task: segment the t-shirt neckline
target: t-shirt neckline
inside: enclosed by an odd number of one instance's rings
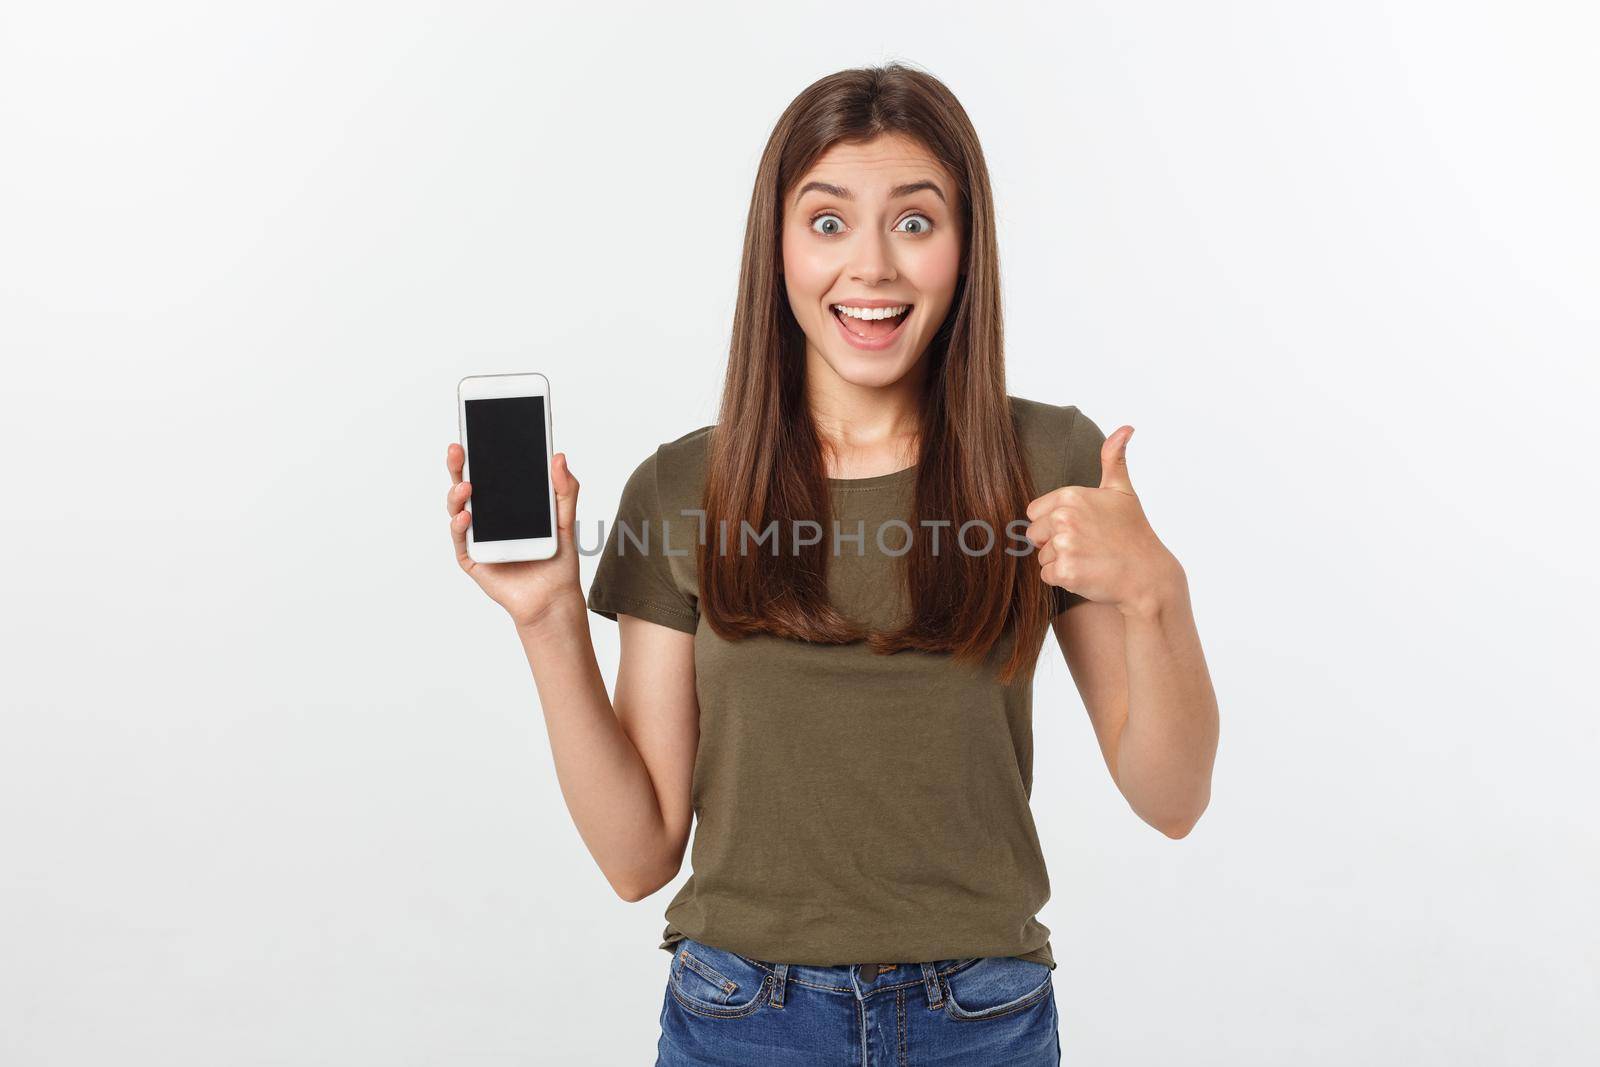
[[[890,473],[864,478],[843,479],[830,477],[825,480],[831,488],[850,490],[863,490],[898,484],[914,477],[920,464],[912,465]]]

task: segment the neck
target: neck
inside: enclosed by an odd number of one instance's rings
[[[899,380],[882,385],[864,385],[843,380],[808,345],[805,393],[824,450],[824,464],[831,477],[867,477],[900,469],[917,462],[925,362],[921,360]]]
[[[820,358],[808,358],[805,391],[809,407],[820,433],[826,441],[842,447],[869,449],[916,437],[920,429],[923,387],[922,361],[897,381],[879,386],[854,383],[843,380]]]

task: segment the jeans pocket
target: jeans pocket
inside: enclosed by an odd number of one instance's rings
[[[690,938],[684,938],[679,943],[672,962],[669,984],[674,999],[687,1010],[705,1016],[722,1019],[740,1018],[752,1014],[765,1003],[765,995],[772,985],[772,976],[737,954],[710,946]]]
[[[1053,989],[1051,968],[1046,964],[1017,957],[984,957],[945,976],[946,1000],[945,1012],[950,1018],[963,1021],[976,1021],[1008,1016],[1045,1001]]]

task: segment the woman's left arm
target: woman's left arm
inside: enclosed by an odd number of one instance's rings
[[[1181,838],[1191,830],[1209,803],[1219,727],[1218,707],[1192,612],[1186,574],[1176,558],[1156,536],[1130,483],[1125,452],[1133,428],[1123,425],[1102,445],[1100,486],[1063,486],[1030,502],[1028,537],[1038,548],[1043,581],[1078,593],[1086,599],[1056,616],[1054,630],[1089,714],[1111,776],[1137,815],[1172,838]]]

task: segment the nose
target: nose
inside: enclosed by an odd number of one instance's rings
[[[893,255],[886,235],[866,229],[853,243],[848,271],[852,280],[870,286],[894,281],[898,277],[893,261]]]

